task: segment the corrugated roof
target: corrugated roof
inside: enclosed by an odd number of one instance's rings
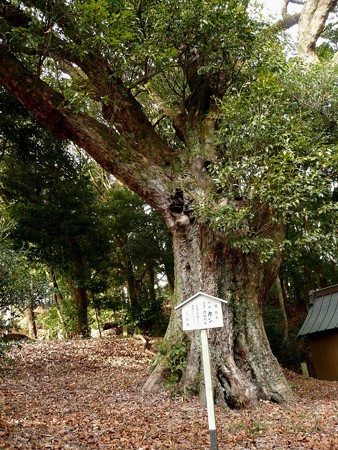
[[[318,290],[310,294],[312,298],[313,302],[305,321],[298,334],[298,336],[302,336],[328,330],[338,329],[338,285],[327,288]]]

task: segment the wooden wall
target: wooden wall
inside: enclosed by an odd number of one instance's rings
[[[317,333],[309,335],[313,363],[317,378],[325,380],[338,380],[338,330],[332,330],[334,331]]]

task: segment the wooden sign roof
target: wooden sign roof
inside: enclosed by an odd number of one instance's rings
[[[197,293],[190,297],[186,300],[176,306],[175,309],[179,309],[190,302],[204,297],[221,303],[228,303],[227,300],[222,299],[205,293],[203,292],[197,292]]]

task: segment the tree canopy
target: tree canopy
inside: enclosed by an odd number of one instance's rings
[[[287,12],[288,1],[283,3],[283,22],[272,27],[250,11],[250,1],[191,0],[147,1],[122,0],[112,3],[104,0],[84,1],[39,1],[22,2],[1,0],[0,82],[10,91],[48,127],[60,136],[74,142],[160,213],[172,234],[175,259],[175,301],[180,301],[201,290],[213,295],[230,298],[229,307],[224,307],[226,326],[212,335],[216,401],[231,406],[255,405],[260,397],[280,401],[292,398],[292,394],[271,352],[263,327],[261,308],[278,273],[282,259],[294,243],[307,246],[321,244],[320,251],[332,259],[336,258],[337,209],[334,195],[337,178],[336,84],[327,81],[337,72],[334,63],[315,65],[319,60],[316,43],[337,0],[306,1],[300,13],[291,17]],[[165,375],[172,348],[187,338],[190,343],[186,366],[180,381],[182,388],[196,393],[201,379],[200,344],[196,334],[186,336],[179,327],[180,313],[173,311],[166,337],[167,351],[149,379],[146,388],[156,389]],[[298,62],[286,56],[276,31],[298,21]],[[311,80],[311,72],[317,74],[316,85]]]

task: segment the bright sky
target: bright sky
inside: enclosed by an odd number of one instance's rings
[[[279,19],[281,18],[281,10],[282,0],[258,0],[258,2],[265,6],[264,7],[263,12],[267,15],[272,15],[274,18]],[[289,2],[288,9],[288,13],[293,14],[291,13],[300,12],[302,6],[290,3]],[[287,33],[291,37],[292,41],[295,41],[297,33],[297,26],[295,26],[288,30]]]
[[[268,14],[272,14],[275,16],[280,17],[281,5],[281,0],[262,0],[260,1],[263,5],[264,3],[264,10],[266,10]]]
[[[281,10],[282,0],[258,0],[259,2],[260,3],[264,5],[264,10],[268,13],[266,14],[271,14],[276,17],[279,18],[281,17]],[[295,12],[299,12],[302,6],[289,3],[288,8],[288,12],[291,14]]]

